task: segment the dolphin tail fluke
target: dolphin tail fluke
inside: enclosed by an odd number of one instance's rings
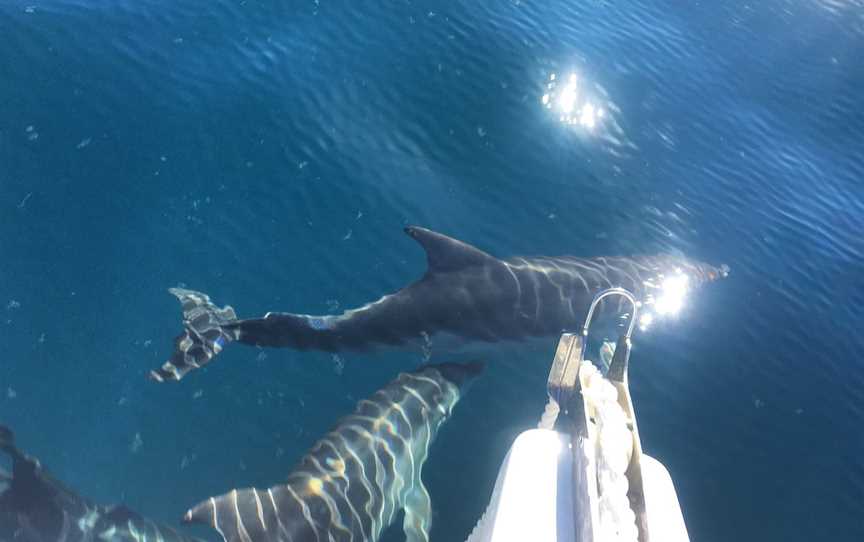
[[[182,304],[184,332],[175,338],[175,349],[170,359],[159,368],[151,371],[149,375],[151,379],[160,382],[168,380],[179,380],[187,373],[208,363],[230,342],[237,338],[236,331],[224,327],[238,321],[232,306],[226,306],[221,309],[212,303],[207,295],[196,291],[172,287],[169,292],[176,296]]]

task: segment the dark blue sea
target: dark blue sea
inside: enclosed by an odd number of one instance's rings
[[[526,254],[597,256],[672,251],[732,268],[730,277],[697,293],[679,317],[636,334],[630,377],[644,448],[671,471],[693,541],[864,541],[864,341],[864,4],[860,0],[664,1],[331,2],[2,0],[0,18],[0,423],[13,427],[20,445],[70,486],[101,503],[122,502],[149,516],[175,525],[188,506],[237,486],[266,486],[282,481],[297,458],[359,400],[423,359],[415,350],[346,354],[229,348],[216,362],[178,383],[157,385],[145,376],[168,357],[180,325],[180,308],[166,288],[185,284],[250,317],[272,310],[327,314],[364,304],[421,276],[426,257],[401,228],[416,223],[465,240],[499,257]],[[433,540],[462,541],[485,507],[501,460],[515,435],[536,423],[545,401],[545,381],[556,340],[472,346],[467,354],[441,354],[448,360],[480,357],[490,365],[436,441],[424,473],[434,504]],[[206,528],[190,531],[216,540]]]

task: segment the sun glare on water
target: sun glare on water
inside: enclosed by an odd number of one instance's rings
[[[639,328],[644,330],[651,326],[658,317],[675,317],[680,313],[685,304],[690,289],[689,276],[680,270],[676,270],[675,274],[663,278],[659,285],[646,282],[646,287],[653,290],[642,305],[643,312],[639,320]]]
[[[575,73],[570,73],[563,81],[553,72],[546,86],[546,93],[542,96],[541,101],[545,108],[554,112],[562,123],[581,127],[589,131],[593,130],[605,115],[604,110],[593,103],[588,93],[581,83],[579,76]]]
[[[683,306],[688,290],[688,277],[684,274],[679,274],[672,277],[666,278],[661,287],[661,291],[654,304],[654,308],[657,313],[663,315],[669,314],[674,315],[678,314]]]

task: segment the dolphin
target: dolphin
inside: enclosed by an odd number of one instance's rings
[[[562,332],[580,329],[592,300],[599,291],[612,287],[626,288],[648,305],[664,297],[664,286],[674,282],[676,293],[728,275],[729,268],[725,265],[718,267],[673,255],[579,258],[570,256],[497,258],[467,243],[421,227],[409,226],[404,231],[422,246],[427,255],[428,269],[421,279],[396,292],[359,308],[346,311],[340,315],[317,316],[269,312],[260,318],[238,319],[232,307],[217,308],[204,293],[178,288],[168,290],[180,300],[183,312],[184,330],[175,340],[175,349],[169,360],[148,374],[155,381],[179,380],[190,371],[209,363],[227,344],[235,341],[250,345],[331,351],[364,349],[376,345],[399,345],[411,340],[428,340],[433,334],[446,332],[463,339],[489,341],[558,335]]]
[[[184,521],[209,524],[219,532],[225,542],[376,541],[385,529],[393,523],[399,511],[404,510],[403,528],[408,542],[427,542],[432,518],[430,497],[422,481],[421,472],[439,428],[446,421],[468,385],[484,369],[481,363],[457,364],[426,365],[415,371],[403,373],[369,398],[359,402],[353,414],[344,418],[303,456],[284,482],[266,489],[235,489],[221,496],[208,498],[185,513]]]
[[[0,469],[0,542],[145,542],[202,542],[195,538],[184,535],[173,529],[159,525],[122,505],[97,505],[78,495],[50,475],[37,460],[24,454],[15,445],[12,430],[0,425],[0,451],[11,459],[12,467],[11,474]]]

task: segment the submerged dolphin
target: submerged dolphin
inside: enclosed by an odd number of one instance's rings
[[[288,476],[285,483],[265,489],[240,489],[202,502],[186,513],[184,521],[206,523],[215,528],[226,542],[375,541],[395,519],[398,512],[404,510],[403,528],[408,542],[428,542],[431,519],[431,500],[421,478],[422,468],[438,430],[451,413],[467,385],[482,369],[482,363],[429,365],[413,372],[403,373],[367,400],[360,400],[354,413],[341,420],[332,431],[315,444]]]
[[[12,459],[12,471],[11,475],[0,470],[0,542],[202,542],[197,539],[182,534],[170,528],[158,525],[122,505],[106,506],[94,504],[70,490],[44,470],[39,461],[24,454],[14,445],[13,433],[7,428],[0,425],[0,450]]]
[[[580,328],[595,295],[606,288],[624,287],[648,304],[663,291],[663,285],[673,278],[677,289],[693,287],[726,275],[728,269],[669,255],[581,258],[567,256],[499,259],[463,242],[420,227],[409,227],[404,230],[426,250],[429,269],[420,280],[377,301],[339,315],[319,316],[271,312],[260,318],[238,319],[230,305],[219,310],[204,293],[176,288],[169,290],[181,300],[185,330],[175,341],[175,352],[162,367],[149,373],[157,381],[181,379],[186,373],[207,363],[228,343],[235,341],[251,345],[332,351],[363,348],[378,344],[394,345],[445,331],[463,338],[486,341],[555,335]]]

